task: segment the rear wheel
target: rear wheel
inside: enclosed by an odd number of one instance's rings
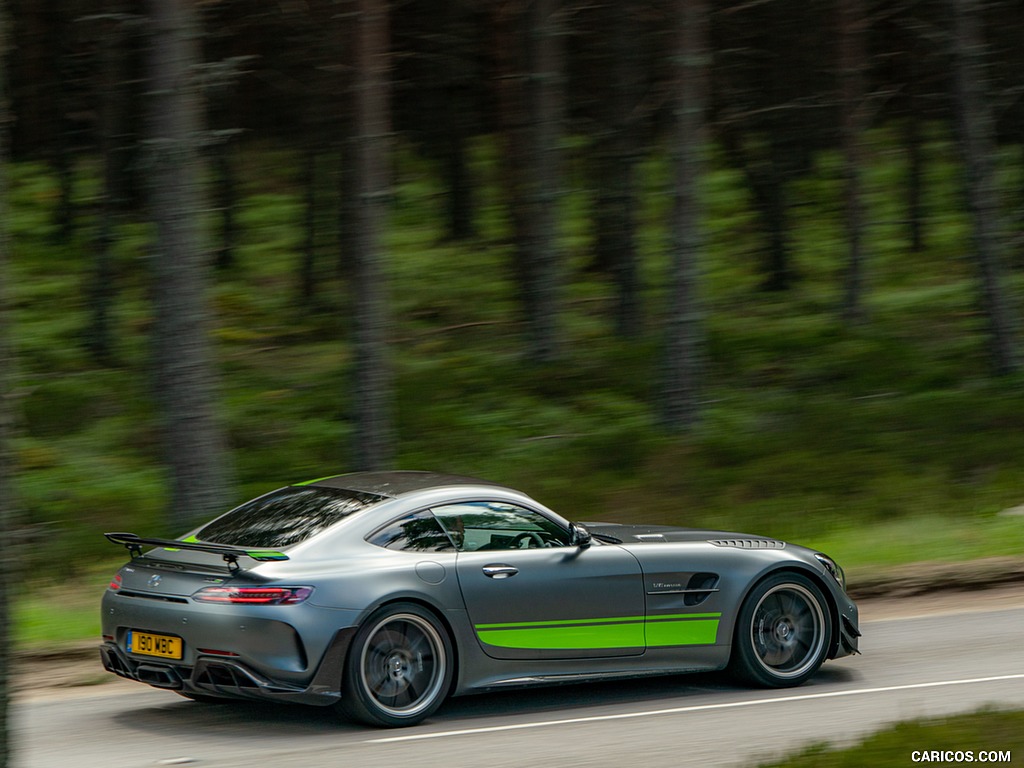
[[[413,725],[420,722],[438,708],[448,693],[453,675],[453,655],[451,641],[445,629],[431,612],[417,604],[400,603],[381,607],[370,616],[355,635],[346,661],[341,708],[348,716],[369,724],[395,727]]]
[[[831,642],[831,617],[828,605],[820,589],[809,578],[797,573],[782,573],[765,579],[754,588],[741,607],[736,627],[730,669],[740,679],[767,687],[788,687],[800,685],[816,672],[825,659]]]

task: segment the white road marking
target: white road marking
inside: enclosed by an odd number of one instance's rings
[[[531,722],[515,724],[416,734],[367,740],[363,743],[381,744],[518,730],[565,725],[649,717],[792,702],[920,689],[1024,679],[1024,673],[986,677],[889,686],[806,694],[714,704],[688,706],[635,712]]]

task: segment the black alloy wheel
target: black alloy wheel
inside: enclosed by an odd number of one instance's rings
[[[735,633],[730,669],[737,676],[749,682],[768,687],[790,687],[800,685],[816,672],[826,658],[831,644],[832,626],[830,609],[819,587],[810,579],[798,573],[787,572],[768,577],[757,585],[748,596],[740,610]]]
[[[446,630],[430,611],[413,603],[397,603],[382,607],[373,613],[356,633],[346,661],[341,707],[348,716],[365,723],[381,726],[409,726],[420,722],[436,710],[447,695],[452,681],[454,660],[451,641]]]

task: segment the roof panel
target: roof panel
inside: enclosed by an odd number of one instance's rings
[[[507,487],[494,482],[477,478],[440,473],[419,471],[389,471],[385,472],[361,472],[338,475],[314,481],[311,485],[345,489],[393,497],[426,489],[449,486],[480,485],[498,487]]]

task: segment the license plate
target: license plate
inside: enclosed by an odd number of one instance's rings
[[[173,659],[182,659],[182,638],[141,632],[132,630],[127,633],[127,651],[134,654]]]

